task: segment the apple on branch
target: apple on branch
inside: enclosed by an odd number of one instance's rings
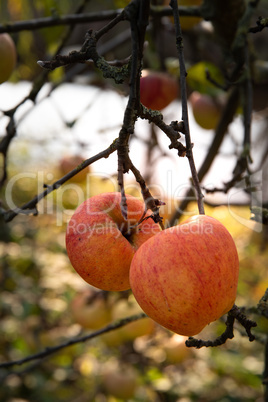
[[[239,267],[238,253],[232,237],[225,227],[218,221],[210,216],[199,215],[189,219],[182,224],[165,230],[150,239],[136,251],[132,261],[130,271],[130,280],[131,288],[136,299],[146,314],[161,325],[181,335],[193,336],[199,333],[205,326],[221,317],[233,307],[235,301],[238,281]]]
[[[92,197],[83,202],[77,209],[73,215],[67,227],[66,240],[67,253],[72,265],[81,277],[87,282],[93,286],[104,290],[117,291],[126,290],[130,288],[129,279],[129,272],[131,261],[137,249],[148,239],[161,231],[160,227],[149,217],[151,212],[147,211],[145,217],[149,218],[140,222],[145,210],[145,204],[134,196],[126,195],[128,220],[123,217],[120,204],[121,200],[121,193],[104,193]]]
[[[161,110],[168,106],[171,102],[177,99],[179,91],[179,87],[177,79],[167,73],[163,72],[155,72],[148,70],[142,70],[142,76],[140,80],[140,100],[142,104],[146,107],[150,109],[157,110]]]

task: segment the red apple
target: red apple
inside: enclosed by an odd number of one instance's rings
[[[0,33],[0,61],[1,59],[0,66],[0,84],[8,80],[15,66],[17,57],[16,52],[16,48],[14,43],[13,40],[10,35],[6,33],[2,33],[1,35]]]
[[[164,230],[149,240],[137,250],[132,261],[130,271],[130,283],[134,296],[147,315],[163,326],[181,335],[193,336],[199,333],[207,324],[218,319],[232,308],[235,301],[238,281],[239,263],[236,246],[230,234],[224,226],[214,218],[203,215],[199,215],[189,219],[180,225]]]
[[[177,80],[167,73],[161,72],[154,72],[146,70],[142,71],[142,76],[140,80],[140,100],[143,105],[150,109],[161,110],[168,106],[171,102],[175,100],[178,96],[179,89]]]
[[[87,282],[93,286],[105,290],[118,291],[130,289],[129,278],[129,270],[131,261],[135,252],[144,242],[157,233],[161,231],[160,227],[150,218],[138,224],[144,212],[145,206],[143,202],[133,196],[127,195],[128,220],[124,219],[120,207],[121,197],[121,193],[105,193],[89,198],[78,207],[68,224],[66,236],[66,246],[68,255],[72,265],[81,277]],[[151,215],[148,210],[146,216]]]
[[[104,297],[98,292],[94,291],[90,289],[88,289],[78,293],[74,298],[71,303],[70,307],[74,321],[80,325],[84,328],[93,330],[101,328],[108,324],[111,320],[111,309]]]
[[[208,95],[193,91],[189,97],[189,101],[192,107],[193,114],[196,121],[202,128],[207,129],[215,129],[219,121],[221,114],[222,108],[222,104],[216,99]]]

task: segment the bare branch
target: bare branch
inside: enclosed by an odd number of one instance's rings
[[[194,347],[198,349],[204,347],[214,347],[219,346],[225,343],[228,339],[232,339],[234,336],[234,332],[233,334],[235,320],[237,320],[245,329],[247,333],[250,342],[255,341],[255,336],[251,332],[251,328],[257,326],[256,322],[248,319],[235,304],[232,309],[228,313],[226,323],[226,328],[224,332],[218,337],[214,341],[208,340],[206,341],[201,339],[197,339],[190,337],[186,342],[186,347]]]
[[[139,314],[127,317],[115,322],[108,325],[101,329],[89,334],[80,337],[72,338],[60,344],[53,347],[47,347],[42,351],[19,360],[16,360],[8,362],[0,363],[0,368],[8,368],[17,365],[21,365],[29,362],[35,360],[40,360],[52,355],[59,351],[68,347],[79,343],[83,343],[87,341],[97,337],[105,333],[107,333],[122,327],[134,321],[148,317],[144,312]]]
[[[103,158],[106,158],[117,149],[117,140],[114,140],[112,144],[108,148],[92,157],[86,160],[60,179],[55,182],[51,185],[47,186],[44,191],[33,198],[33,199],[22,206],[12,210],[9,210],[3,213],[4,220],[7,222],[11,221],[13,218],[19,214],[28,214],[26,215],[32,214],[37,215],[37,204],[45,197],[50,193],[55,190],[56,190],[68,180],[93,163]]]
[[[188,159],[191,171],[193,183],[197,194],[197,200],[199,212],[200,214],[204,214],[203,196],[200,185],[198,175],[196,170],[192,148],[193,146],[191,140],[189,124],[188,115],[187,99],[186,78],[187,75],[184,58],[182,32],[180,24],[178,5],[176,0],[171,0],[170,5],[173,10],[174,19],[176,36],[176,42],[178,54],[180,69],[180,85],[181,91],[182,113],[182,118],[184,125],[184,131],[186,143],[186,155]]]

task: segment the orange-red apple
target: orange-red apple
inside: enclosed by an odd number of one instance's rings
[[[66,240],[66,247],[69,258],[74,268],[83,279],[91,285],[104,290],[117,291],[126,290],[130,288],[129,279],[129,270],[131,261],[136,250],[148,239],[161,231],[160,227],[150,218],[138,224],[144,212],[145,206],[143,202],[133,196],[127,195],[127,220],[123,217],[120,206],[121,198],[121,193],[105,193],[91,197],[79,206],[73,215],[67,227]],[[146,216],[151,215],[148,210]]]
[[[167,73],[161,72],[154,72],[147,70],[142,71],[142,76],[140,80],[140,100],[143,105],[150,109],[158,110],[162,110],[178,97],[179,88],[178,85],[178,81],[173,77]]]
[[[16,48],[14,43],[13,40],[10,35],[6,33],[2,33],[1,35],[0,33],[0,61],[1,59],[0,66],[0,84],[8,80],[15,66],[17,57],[16,54]]]
[[[221,114],[222,108],[222,104],[217,100],[209,95],[200,93],[194,90],[189,97],[189,101],[192,107],[193,114],[196,121],[202,128],[207,129],[215,129],[219,121]]]
[[[233,239],[225,227],[214,218],[203,215],[199,215],[189,219],[182,224],[165,230],[150,239],[137,250],[132,261],[130,271],[130,283],[134,296],[146,314],[163,326],[181,335],[193,336],[199,333],[209,323],[216,320],[229,311],[232,307],[235,301],[238,281],[239,265],[237,250]]]
[[[70,306],[71,311],[74,321],[80,325],[84,328],[93,330],[101,328],[108,324],[111,320],[111,309],[108,302],[100,293],[90,289],[88,289],[78,293],[73,299]]]

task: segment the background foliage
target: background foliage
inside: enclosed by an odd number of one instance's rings
[[[70,402],[131,400],[136,401],[222,401],[262,401],[265,390],[263,379],[268,326],[266,317],[259,314],[256,307],[267,287],[267,229],[256,232],[254,222],[247,228],[232,217],[227,205],[206,205],[206,212],[222,221],[234,237],[240,257],[240,275],[237,302],[258,325],[254,332],[256,340],[250,343],[242,327],[236,326],[234,338],[221,347],[192,350],[180,345],[178,361],[174,361],[176,352],[172,350],[172,358],[167,347],[173,334],[159,326],[155,326],[153,333],[132,339],[119,337],[120,330],[114,330],[108,337],[99,336],[87,342],[75,344],[43,359],[34,360],[26,364],[0,370],[1,387],[0,399],[7,402],[30,401]],[[0,263],[1,267],[0,336],[1,363],[20,359],[88,332],[76,320],[72,312],[72,301],[79,292],[88,287],[75,273],[67,257],[65,247],[65,231],[68,212],[77,206],[77,201],[70,190],[64,193],[63,202],[58,203],[54,193],[47,196],[55,212],[36,216],[20,215],[7,224],[1,216],[0,225]],[[11,78],[14,88],[23,81],[32,82],[36,92],[48,80],[54,89],[65,83],[94,86],[103,91],[112,89],[124,97],[128,95],[129,88],[127,83],[115,85],[111,79],[105,80],[92,64],[79,64],[57,69],[48,74],[37,65],[37,60],[51,60],[61,47],[64,54],[74,49],[79,50],[88,29],[98,30],[107,23],[101,18],[103,12],[124,7],[128,1],[81,1],[80,5],[70,0],[61,1],[1,0],[1,23],[35,20],[47,17],[78,13],[98,13],[100,18],[94,22],[67,26],[52,26],[35,30],[19,30],[11,34],[16,44],[18,55],[17,67]],[[188,91],[197,90],[207,93],[224,92],[207,81],[201,73],[207,66],[211,66],[211,74],[223,83],[228,51],[215,37],[215,33],[203,23],[183,32],[185,59],[189,72]],[[177,53],[175,44],[173,23],[169,16],[155,16],[151,21],[146,35],[147,45],[144,51],[144,67],[178,74]],[[249,35],[250,60],[253,88],[253,119],[263,121],[263,133],[267,133],[267,66],[261,78],[253,73],[256,59],[268,63],[267,34],[265,28],[262,32]],[[16,139],[8,151],[8,178],[1,191],[1,208],[5,208],[5,184],[20,171],[35,171],[53,172],[54,177],[60,177],[58,162],[47,154],[42,156],[40,166],[36,158],[31,159],[28,149],[29,143]],[[129,56],[130,34],[127,22],[122,22],[100,40],[99,46],[107,60],[120,60]],[[13,198],[17,205],[22,205],[36,195],[37,181],[27,178],[17,182],[13,189]],[[251,155],[260,167],[268,165],[264,158],[268,138],[264,136],[251,139],[254,151]],[[113,375],[120,372],[118,389],[122,389],[125,377],[129,372],[128,397],[112,394],[105,379],[108,375],[115,384],[117,380]],[[202,338],[213,339],[224,331],[224,320],[218,320],[202,332]],[[95,175],[91,180],[90,195],[110,190],[110,183]],[[260,15],[266,17],[268,2],[258,1],[250,19],[252,28]],[[116,306],[120,299],[131,301],[130,292],[120,294],[114,292],[104,296],[109,306]],[[232,206],[232,210],[249,221],[251,212],[249,202],[244,205]],[[73,136],[76,149],[86,158],[84,145]],[[63,118],[64,123],[72,132],[80,117],[71,121]],[[36,143],[41,149],[47,140],[36,135]],[[57,213],[60,209],[64,218],[61,226],[57,225]],[[163,207],[162,212],[167,222],[173,214]],[[226,13],[231,17],[233,9],[229,1]],[[76,184],[85,192],[86,180]],[[236,113],[236,117],[243,113],[243,101]],[[1,128],[1,139],[6,136],[5,123]],[[186,211],[195,209],[195,203],[189,203]],[[243,150],[241,144],[229,153]],[[153,162],[148,151],[148,166]],[[156,1],[151,4],[157,7],[162,2]],[[4,113],[0,119],[6,119],[9,115]],[[227,39],[228,33],[220,32]],[[243,170],[241,178],[245,178]]]

